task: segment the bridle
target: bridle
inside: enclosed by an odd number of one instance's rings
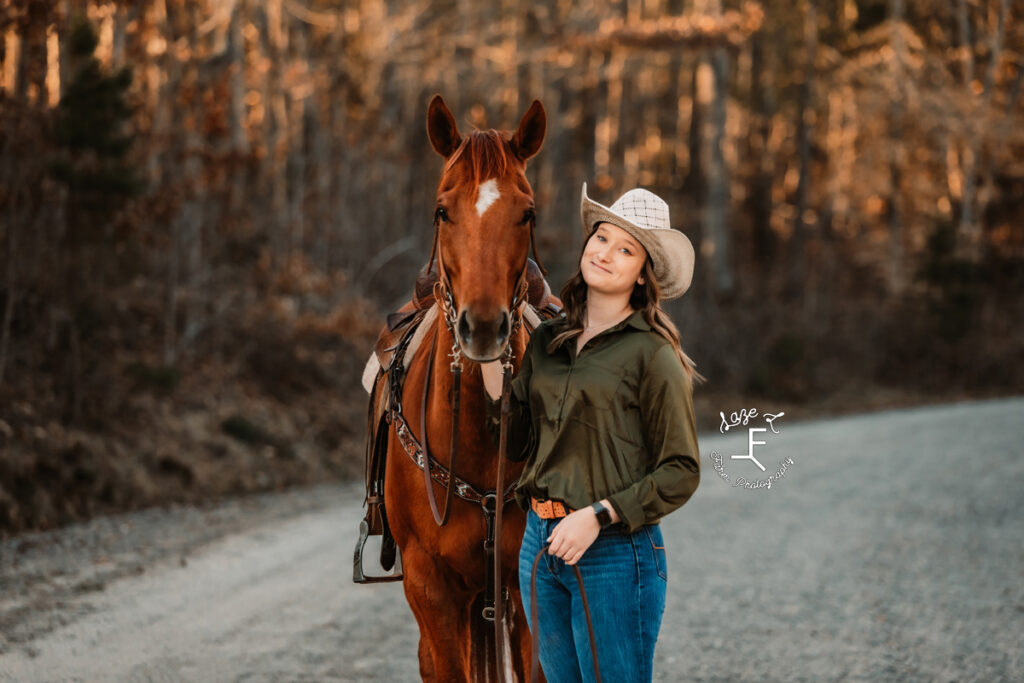
[[[444,322],[452,338],[449,368],[453,378],[452,399],[452,421],[448,471],[454,474],[458,445],[458,424],[461,402],[462,351],[456,330],[457,320],[457,311],[449,278],[439,248],[436,252],[439,276],[433,287],[433,294]],[[516,284],[510,307],[510,322],[508,338],[503,356],[503,392],[505,378],[509,378],[514,368],[512,364],[513,355],[512,342],[522,323],[522,304],[526,301],[528,261],[525,261]],[[439,512],[429,474],[429,468],[423,468],[428,499],[434,519],[438,526],[443,526],[447,523],[451,508],[454,476],[448,478],[443,513]],[[423,438],[423,450],[428,451],[425,424],[427,396],[433,363],[428,366],[421,408],[421,427],[424,431]],[[433,358],[439,334],[435,327],[429,358]],[[499,476],[495,491],[502,489],[503,477]],[[501,506],[497,506],[496,515],[498,520],[501,515]],[[437,224],[435,220],[435,245],[437,245],[436,230]]]
[[[433,294],[437,305],[452,338],[449,369],[453,377],[450,450],[447,470],[429,455],[426,430],[426,408],[434,357],[439,333],[435,326],[421,404],[422,445],[418,442],[400,414],[398,428],[400,440],[423,471],[428,501],[436,524],[443,527],[449,519],[453,490],[459,497],[481,503],[487,530],[484,546],[487,556],[487,572],[483,617],[494,622],[496,662],[499,677],[504,674],[504,607],[508,592],[502,589],[500,548],[504,505],[514,499],[513,493],[517,480],[505,485],[505,463],[507,456],[507,439],[514,354],[512,344],[522,324],[522,311],[527,299],[529,258],[524,260],[509,307],[510,317],[508,337],[502,357],[502,386],[500,404],[500,438],[495,489],[480,493],[454,475],[458,448],[458,424],[461,402],[462,351],[457,332],[457,308],[450,279],[445,266],[439,243],[439,216],[435,214],[433,243],[427,269],[429,273],[436,256],[438,267],[438,280],[434,283]],[[530,219],[530,245],[536,262],[542,274],[548,274],[537,254],[534,232],[536,221],[535,216]],[[439,511],[431,482],[439,480],[446,489],[443,512]],[[431,470],[434,465],[443,476],[432,475]],[[421,453],[414,456],[406,441]]]

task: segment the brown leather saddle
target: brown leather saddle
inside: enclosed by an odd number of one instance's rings
[[[437,313],[433,292],[438,276],[435,262],[430,270],[422,269],[416,280],[412,299],[387,317],[385,326],[379,334],[366,372],[372,372],[377,365],[373,378],[364,375],[364,384],[369,392],[365,457],[365,514],[361,524],[354,556],[353,580],[357,583],[370,583],[402,580],[401,557],[388,525],[384,501],[384,481],[389,433],[395,409],[400,405],[405,372],[412,357]],[[540,321],[558,316],[562,309],[536,263],[528,258],[527,273],[527,305],[522,322],[530,334]],[[366,543],[370,536],[380,536],[379,571],[372,576],[363,569],[363,556]]]

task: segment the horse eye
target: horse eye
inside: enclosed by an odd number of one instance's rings
[[[535,211],[533,208],[525,210],[521,224],[527,224],[535,221],[536,218]]]
[[[446,223],[450,221],[447,210],[443,207],[437,207],[435,211],[434,219],[435,223],[439,221]]]

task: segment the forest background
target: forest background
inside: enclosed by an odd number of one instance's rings
[[[721,410],[784,410],[789,419],[1021,392],[1024,387],[1024,29],[1021,3],[1004,0],[651,0],[518,2],[327,0],[0,1],[0,535],[52,527],[103,513],[361,476],[366,398],[358,379],[384,315],[406,300],[431,245],[433,200],[441,164],[425,136],[426,104],[441,92],[462,127],[513,128],[532,99],[540,98],[548,112],[548,138],[527,172],[538,202],[537,245],[555,292],[575,268],[580,243],[578,208],[581,182],[606,205],[626,189],[641,185],[662,196],[699,253],[693,287],[666,307],[680,326],[684,347],[708,380],[694,393],[701,428],[717,428]]]

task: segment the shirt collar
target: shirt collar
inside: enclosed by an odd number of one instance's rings
[[[639,330],[648,331],[652,329],[643,316],[643,310],[637,309],[630,315],[606,331],[616,331],[624,328],[627,326],[631,326]]]
[[[606,331],[613,331],[622,329],[627,326],[631,326],[638,330],[649,331],[652,329],[643,316],[643,310],[637,309],[629,316]],[[561,323],[563,326],[567,324],[567,319],[562,316]]]
[[[643,315],[643,310],[638,309],[624,321],[624,324],[632,326],[640,330],[649,331],[652,329],[646,320]]]

